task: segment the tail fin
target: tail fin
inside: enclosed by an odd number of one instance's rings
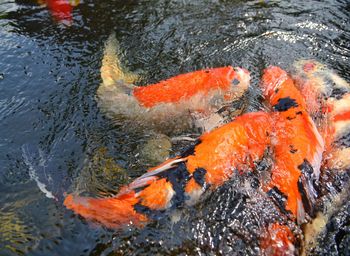
[[[121,62],[119,58],[120,54],[118,51],[119,45],[116,38],[115,33],[112,33],[109,37],[107,41],[105,46],[104,53],[101,70],[101,76],[103,83],[103,85],[107,86],[114,85],[118,81],[122,81],[131,84],[135,83],[138,79],[137,75],[127,71],[126,69],[122,67]]]
[[[138,75],[128,72],[122,67],[118,51],[119,46],[114,33],[112,33],[107,40],[104,52],[104,56],[102,62],[102,66],[100,70],[102,81],[97,91],[97,98],[100,109],[110,118],[113,118],[120,115],[126,115],[132,117],[136,117],[142,114],[140,107],[136,99],[131,94],[134,88],[132,84],[138,80]]]
[[[123,187],[115,197],[107,198],[97,198],[81,197],[70,194],[64,199],[64,204],[67,208],[72,210],[76,213],[89,220],[96,221],[109,228],[119,228],[129,223],[135,226],[141,226],[160,212],[170,207],[175,193],[172,181],[175,176],[179,179],[183,176],[176,176],[183,172],[184,159],[178,158],[167,160],[164,164],[150,170],[127,186]]]
[[[117,228],[121,226],[126,224],[131,223],[136,226],[140,226],[143,223],[147,221],[147,219],[144,215],[140,214],[135,211],[134,206],[139,200],[135,197],[135,192],[130,192],[127,194],[123,194],[122,196],[109,198],[93,198],[74,196],[70,194],[66,197],[64,201],[64,205],[69,209],[89,220],[97,221],[109,228]]]

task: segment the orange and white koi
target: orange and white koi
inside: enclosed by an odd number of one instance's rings
[[[136,75],[126,71],[122,68],[117,51],[118,48],[115,36],[111,35],[107,42],[104,55],[102,62],[101,73],[102,82],[97,92],[98,103],[100,107],[107,116],[113,119],[117,117],[126,119],[145,127],[153,128],[164,133],[173,133],[185,131],[194,126],[209,130],[220,125],[223,121],[221,116],[217,112],[242,96],[249,86],[250,78],[249,72],[242,68],[234,68],[230,66],[217,68],[211,68],[178,75],[158,83],[144,86],[136,86],[132,85],[139,79]]]
[[[317,125],[326,143],[326,148],[324,158],[325,167],[330,169],[345,170],[350,168],[350,145],[349,141],[350,131],[350,84],[340,77],[333,71],[329,69],[324,65],[314,60],[301,60],[294,64],[295,71],[294,78],[299,89],[305,96],[308,109],[310,109],[312,117],[316,120]]]

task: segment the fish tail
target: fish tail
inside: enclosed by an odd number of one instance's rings
[[[128,84],[132,84],[138,81],[139,77],[135,74],[128,71],[122,66],[120,59],[120,53],[118,52],[119,46],[115,33],[112,33],[107,40],[105,46],[103,60],[102,58],[101,77],[103,82],[102,85],[109,86],[114,85],[118,81],[122,81]]]
[[[128,224],[132,224],[138,226],[147,221],[146,216],[140,214],[135,211],[134,206],[137,202],[137,198],[135,197],[135,193],[130,193],[122,196],[118,196],[110,198],[96,198],[82,197],[70,194],[66,197],[64,201],[64,205],[69,209],[80,215],[86,219],[99,222],[108,228],[118,228],[124,225]]]
[[[184,190],[179,182],[180,187],[176,188],[177,184],[174,180],[180,180],[186,183],[186,169],[184,169],[183,159],[172,159],[157,168],[151,170],[135,180],[127,186],[123,187],[116,196],[109,198],[100,198],[82,197],[70,194],[64,199],[64,205],[69,209],[89,220],[98,222],[109,228],[119,228],[124,225],[131,224],[135,226],[141,226],[151,220],[156,218],[172,205],[175,199],[182,202],[184,201]]]
[[[138,118],[142,113],[138,101],[133,95],[133,89],[136,87],[132,84],[138,80],[138,76],[135,74],[127,72],[122,66],[119,58],[120,54],[118,54],[118,43],[114,33],[112,33],[107,40],[104,52],[104,56],[102,61],[101,74],[102,82],[97,91],[97,101],[100,108],[109,118],[113,119],[116,117],[125,116],[129,118]]]

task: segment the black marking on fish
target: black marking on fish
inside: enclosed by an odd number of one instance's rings
[[[346,132],[345,132],[343,136],[342,136],[334,142],[334,144],[335,146],[340,148],[343,147],[350,147],[350,131]]]
[[[283,214],[288,215],[292,214],[291,213],[290,211],[286,209],[286,204],[288,197],[287,195],[286,195],[275,186],[267,192],[267,195],[271,198],[272,198],[275,203],[279,208]]]
[[[294,145],[289,145],[290,149],[290,153],[294,154],[295,153],[299,150],[295,148]]]
[[[304,176],[302,175],[300,175],[300,176],[297,183],[298,187],[298,190],[301,196],[302,202],[305,210],[311,217],[315,217],[314,214],[314,209],[313,204],[310,197],[308,196],[310,196],[306,189],[307,183]]]
[[[298,168],[302,173],[306,175],[310,175],[313,174],[314,171],[312,166],[308,160],[306,159],[305,158],[302,164],[298,166]]]
[[[197,139],[195,143],[187,148],[184,152],[180,154],[181,159],[182,158],[185,158],[191,155],[194,155],[195,153],[195,147],[200,144],[201,144],[202,141],[199,139]]]
[[[164,215],[165,210],[154,210],[149,208],[149,207],[142,205],[142,203],[138,203],[134,205],[134,210],[138,213],[145,215],[149,218],[153,220],[157,220],[161,219]]]
[[[296,118],[296,116],[292,117],[288,116],[287,119],[288,120],[292,120]]]
[[[276,95],[278,93],[280,89],[278,88],[276,88],[274,92],[275,92]]]
[[[206,70],[205,73],[210,73],[210,71],[208,70]]]
[[[197,184],[198,184],[202,187],[204,187],[205,183],[205,176],[207,172],[208,171],[203,168],[196,168],[196,169],[193,173],[192,175]]]
[[[316,202],[317,190],[315,181],[313,177],[314,170],[312,166],[308,160],[306,159],[305,158],[302,164],[298,166],[298,168],[301,172],[301,174],[298,180],[298,189],[301,195],[302,201],[303,204],[306,212],[312,217],[314,217],[315,213],[315,211],[314,207]]]
[[[296,111],[296,115],[302,115],[303,114],[302,111],[298,111],[297,113]]]
[[[255,178],[252,179],[251,183],[251,187],[254,189],[256,189],[260,187],[260,183],[259,179],[255,177]]]
[[[280,112],[286,111],[293,107],[298,107],[298,106],[297,102],[293,99],[289,97],[284,97],[286,98],[281,98],[279,99],[277,104],[273,106],[274,110],[276,110]]]
[[[156,176],[160,178],[164,178],[169,182],[170,182],[175,193],[171,200],[171,207],[173,208],[177,208],[181,206],[187,198],[185,194],[185,187],[189,180],[191,176],[187,169],[185,162],[180,162],[176,166],[165,171],[155,175]]]
[[[241,82],[239,80],[235,78],[232,82],[233,85],[237,85]]]
[[[330,87],[335,89],[332,90],[331,98],[332,97],[338,100],[342,99],[344,95],[348,92],[347,89],[343,88],[335,88],[335,87],[336,86]]]

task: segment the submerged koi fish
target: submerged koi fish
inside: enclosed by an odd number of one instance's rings
[[[57,22],[62,23],[66,25],[71,25],[73,20],[72,11],[73,11],[73,7],[78,5],[79,4],[79,0],[38,0],[39,5],[40,4],[46,4],[49,9],[52,16]]]
[[[280,210],[284,214],[292,221],[304,222],[306,217],[305,211],[311,215],[317,194],[313,186],[313,181],[318,179],[321,157],[323,150],[323,141],[306,109],[306,105],[301,94],[295,87],[293,81],[286,72],[277,67],[271,67],[265,70],[261,86],[264,94],[273,111],[272,113],[266,112],[249,113],[238,117],[233,121],[201,136],[195,145],[184,152],[179,156],[169,160],[149,171],[127,186],[123,187],[116,196],[109,198],[91,198],[68,195],[64,202],[65,206],[85,218],[99,222],[110,228],[118,228],[130,223],[134,225],[141,226],[154,218],[167,209],[176,208],[184,204],[192,204],[198,201],[203,193],[207,191],[213,191],[230,179],[243,173],[255,173],[260,163],[266,155],[266,151],[272,150],[271,158],[275,161],[268,179],[260,179],[261,189],[267,193],[267,199],[271,198]],[[264,251],[271,255],[293,254],[295,250],[294,245],[296,238],[286,222],[272,223],[266,227],[262,235],[261,245]]]
[[[242,68],[234,68],[230,66],[218,68],[213,68],[191,72],[173,77],[155,84],[143,86],[134,86],[133,83],[137,82],[138,77],[134,74],[127,72],[122,68],[117,52],[117,42],[115,36],[111,35],[107,42],[102,62],[101,73],[102,83],[98,89],[97,94],[98,102],[101,109],[105,112],[107,116],[113,119],[117,117],[132,121],[132,123],[157,130],[167,134],[185,131],[192,127],[199,127],[205,130],[209,130],[220,125],[224,122],[222,117],[218,112],[226,107],[230,107],[231,103],[240,98],[247,89],[250,81],[250,76],[248,71]]]

